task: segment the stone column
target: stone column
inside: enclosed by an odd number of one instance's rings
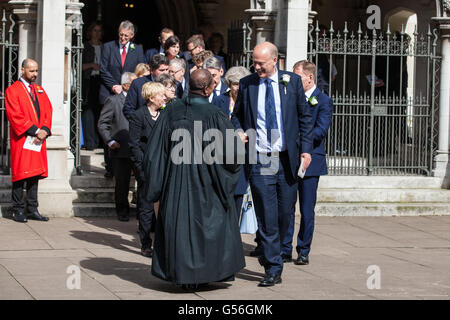
[[[244,11],[250,16],[250,21],[252,22],[254,33],[255,31],[256,44],[266,41],[274,42],[275,36],[275,24],[277,16],[277,9],[278,5],[277,0],[250,0],[251,8]]]
[[[287,3],[287,19],[286,64],[286,70],[291,71],[293,66],[296,62],[307,58],[308,40],[309,3],[309,0],[285,0]]]
[[[450,188],[450,159],[449,153],[450,147],[449,143],[450,129],[450,17],[447,16],[450,10],[444,9],[444,17],[431,18],[438,23],[441,33],[441,53],[442,57],[440,75],[439,115],[438,148],[434,161],[435,169],[432,171],[434,176],[442,178],[442,188]]]
[[[16,22],[18,26],[19,38],[18,64],[19,70],[23,60],[28,57],[37,59],[36,56],[36,35],[37,11],[38,5],[36,0],[13,0],[8,2],[13,7],[13,12],[18,18]]]

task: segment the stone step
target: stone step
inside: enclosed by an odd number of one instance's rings
[[[372,189],[376,188],[381,189],[441,189],[441,178],[433,177],[409,176],[330,176],[322,176],[319,181],[319,189],[324,188],[338,188],[336,189],[345,188],[352,188],[359,189],[368,188]]]
[[[80,155],[80,159],[81,167],[85,170],[104,170],[104,166],[103,164],[104,160],[103,149],[96,149],[92,151],[82,150],[81,151]]]
[[[394,216],[412,216],[435,215],[450,215],[450,207],[448,203],[391,203],[385,204],[377,203],[379,204],[359,203],[317,203],[315,210],[315,214],[318,216],[385,216],[389,217]],[[295,215],[299,214],[298,209]]]
[[[318,190],[317,203],[324,203],[395,203],[395,202],[402,203],[446,203],[450,206],[450,190],[436,189],[355,189],[337,189],[339,188],[327,189],[322,188]]]
[[[114,188],[115,182],[113,178],[105,178],[102,173],[86,173],[86,172],[79,176],[77,175],[72,175],[70,179],[70,184],[73,189],[84,188],[82,189],[95,188]],[[130,187],[134,187],[136,182],[132,175],[130,182]]]
[[[77,217],[116,217],[116,213],[114,204],[110,203],[103,203],[99,204],[89,203],[88,204],[84,203],[74,203],[72,210],[74,216]],[[136,208],[134,204],[130,204],[130,216],[136,216]]]
[[[114,203],[115,199],[114,194],[114,188],[78,188],[74,190],[73,199],[73,203]],[[130,190],[128,198],[131,203],[133,196],[133,190]]]
[[[3,189],[10,189],[12,185],[11,178],[11,176],[9,175],[0,175],[0,190]]]

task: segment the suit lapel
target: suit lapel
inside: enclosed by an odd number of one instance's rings
[[[121,57],[120,52],[120,44],[118,40],[117,41],[116,39],[114,48],[113,53],[113,55],[116,59],[119,65],[122,67]]]
[[[285,85],[281,82],[282,76],[285,73],[281,71],[278,71],[278,79],[280,98],[280,106],[282,114],[283,122],[283,123],[287,123],[287,104],[286,106],[287,100],[287,86],[285,91]],[[289,82],[288,85],[289,87]]]
[[[259,76],[255,73],[254,80],[250,83],[249,88],[249,93],[250,97],[249,101],[250,103],[250,107],[253,117],[253,124],[256,129],[257,120],[258,106],[258,102],[259,82]]]
[[[124,64],[124,68],[122,69],[125,69],[128,64],[130,64],[135,54],[135,50],[131,48],[132,44],[132,42],[131,41],[128,47],[128,50]]]

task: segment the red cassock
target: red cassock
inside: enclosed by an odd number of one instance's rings
[[[22,81],[15,81],[5,92],[5,107],[8,119],[10,123],[11,166],[11,177],[13,182],[32,177],[38,176],[43,179],[48,176],[46,141],[44,140],[41,150],[38,152],[23,148],[27,136],[26,132],[33,125],[40,129],[45,126],[51,131],[52,111],[52,107],[49,98],[41,86],[33,84],[39,104],[40,116],[39,120],[31,97]]]

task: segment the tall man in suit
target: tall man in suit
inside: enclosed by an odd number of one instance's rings
[[[304,90],[313,119],[314,126],[312,134],[313,144],[312,159],[311,164],[306,171],[304,178],[300,179],[298,184],[300,209],[301,215],[300,228],[297,239],[297,245],[296,250],[299,257],[293,262],[298,265],[305,265],[309,264],[309,254],[314,232],[314,220],[315,214],[314,210],[316,202],[318,185],[320,176],[327,174],[326,154],[324,146],[324,140],[331,124],[333,109],[333,102],[328,96],[320,91],[315,85],[315,81],[317,70],[315,64],[306,60],[303,60],[296,63],[293,69],[295,74],[301,75]],[[285,262],[292,262],[292,239],[294,231],[295,211],[292,210],[289,230],[283,242],[282,253],[282,257]]]
[[[28,58],[22,62],[21,77],[5,90],[5,109],[10,125],[11,169],[13,217],[15,221],[26,223],[27,219],[23,197],[23,190],[26,184],[26,207],[29,219],[42,221],[50,220],[38,212],[38,180],[48,177],[48,171],[46,141],[51,134],[52,112],[52,105],[43,88],[35,83],[38,73],[38,64],[35,60]]]
[[[160,35],[158,38],[159,44],[160,42],[160,47],[158,48],[152,48],[148,49],[145,53],[145,59],[146,63],[150,64],[151,58],[156,54],[164,54],[164,45],[166,41],[169,37],[174,36],[174,31],[171,29],[167,28],[163,28],[160,33]]]
[[[123,107],[128,90],[132,82],[136,77],[135,73],[126,72],[121,76],[122,89],[121,93],[107,98],[99,119],[98,126],[99,132],[103,140],[108,146],[113,169],[113,173],[115,178],[115,202],[116,212],[120,221],[129,221],[129,206],[128,197],[130,180],[131,176],[132,164],[130,157],[129,140],[129,125],[128,121],[123,114]]]
[[[307,168],[311,160],[312,142],[312,118],[307,105],[301,79],[298,75],[288,72],[278,70],[276,66],[278,59],[278,48],[268,41],[255,46],[253,53],[253,59],[256,72],[240,80],[238,96],[232,115],[232,121],[236,129],[244,129],[246,133],[240,132],[241,139],[247,142],[248,156],[246,167],[246,173],[249,178],[258,224],[258,232],[263,250],[263,255],[258,258],[259,262],[265,269],[265,275],[258,286],[272,286],[281,282],[281,276],[283,268],[283,261],[281,257],[281,242],[288,230],[291,212],[295,207],[297,187],[297,171],[299,167],[300,158],[304,159],[303,170]]]
[[[100,74],[101,82],[99,94],[100,105],[104,105],[106,98],[112,94],[118,94],[122,93],[121,76],[124,72],[134,72],[136,65],[145,61],[143,50],[141,46],[139,46],[132,42],[135,34],[134,24],[127,20],[120,23],[118,32],[119,39],[104,44],[100,64]],[[112,170],[108,157],[107,146],[104,147],[105,153],[106,172],[105,177],[112,177]]]
[[[203,64],[203,68],[209,71],[213,77],[215,87],[211,94],[208,98],[211,104],[214,98],[219,96],[227,91],[228,87],[222,77],[224,73],[223,67],[221,62],[215,57],[210,57],[205,60]]]
[[[146,102],[142,96],[142,88],[144,84],[150,81],[154,82],[159,75],[164,73],[169,74],[169,58],[163,55],[156,54],[151,58],[150,63],[150,67],[151,71],[150,75],[141,77],[137,79],[132,83],[126,98],[124,107],[123,112],[126,118],[130,121],[132,113],[137,110],[141,107],[146,106]]]

